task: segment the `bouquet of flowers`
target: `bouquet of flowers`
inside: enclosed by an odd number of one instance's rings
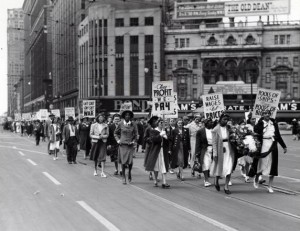
[[[229,140],[231,144],[235,147],[239,155],[242,156],[249,155],[247,156],[253,157],[259,154],[261,150],[261,143],[258,138],[257,134],[252,131],[246,126],[231,126],[229,130]]]

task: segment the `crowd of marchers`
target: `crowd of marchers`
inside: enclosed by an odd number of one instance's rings
[[[165,119],[153,116],[147,120],[143,118],[135,119],[133,111],[125,111],[120,114],[116,114],[111,117],[106,118],[104,114],[100,114],[95,118],[84,117],[80,119],[69,117],[64,121],[50,113],[48,121],[24,121],[9,123],[5,128],[29,137],[34,135],[38,146],[41,140],[48,143],[47,148],[48,153],[53,156],[53,160],[57,160],[60,151],[64,150],[67,156],[67,164],[77,164],[77,154],[80,150],[84,152],[84,159],[88,159],[94,162],[94,176],[100,176],[106,179],[105,166],[108,155],[115,168],[114,176],[121,175],[123,184],[131,183],[133,162],[137,152],[143,153],[145,170],[149,173],[149,180],[154,181],[154,186],[158,188],[160,172],[162,182],[161,187],[166,189],[171,187],[167,182],[166,174],[176,174],[178,180],[184,181],[186,177],[183,169],[190,169],[191,177],[204,175],[203,186],[208,187],[214,185],[216,190],[220,191],[220,180],[224,181],[224,192],[231,195],[230,185],[232,188],[231,175],[235,170],[240,170],[245,182],[250,183],[252,178],[254,188],[258,188],[260,183],[266,182],[262,176],[269,176],[268,192],[273,193],[273,178],[278,175],[278,143],[287,153],[287,148],[281,136],[276,120],[272,119],[269,111],[264,112],[260,119],[253,118],[250,113],[247,120],[241,118],[239,122],[234,122],[228,114],[223,113],[217,121],[198,115],[191,119],[185,116],[178,119]],[[293,129],[294,139],[298,139]]]

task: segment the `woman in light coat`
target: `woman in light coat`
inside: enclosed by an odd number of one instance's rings
[[[54,117],[54,118],[51,125],[50,123],[49,133],[50,147],[49,146],[50,154],[53,154],[53,160],[57,160],[57,153],[58,155],[61,139],[61,132],[62,134],[61,128],[58,117]]]

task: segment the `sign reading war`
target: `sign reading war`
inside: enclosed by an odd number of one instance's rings
[[[263,112],[268,111],[272,112],[271,113],[271,118],[274,118],[275,120],[276,116],[277,110],[280,99],[281,92],[279,91],[267,89],[260,88],[257,93],[255,102],[253,110],[253,117],[255,118],[259,118],[261,117]]]
[[[219,119],[221,115],[225,110],[224,102],[223,98],[223,94],[217,93],[213,93],[215,94],[211,94],[203,95],[202,97],[203,101],[204,111],[205,118],[211,118],[214,120]]]

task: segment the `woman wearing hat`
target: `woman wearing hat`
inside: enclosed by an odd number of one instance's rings
[[[96,119],[96,123],[92,124],[91,127],[90,132],[90,136],[92,140],[92,145],[91,154],[95,163],[94,176],[98,176],[97,171],[98,164],[100,161],[102,167],[101,168],[101,177],[107,177],[104,172],[104,164],[106,160],[107,151],[106,147],[107,139],[109,135],[109,130],[108,126],[105,122],[105,118],[104,115],[100,114],[101,115],[98,115]]]
[[[53,160],[57,160],[57,154],[59,151],[60,144],[61,138],[61,128],[59,123],[59,119],[58,117],[54,117],[52,121],[52,123],[49,128],[49,135],[50,145],[49,149],[51,154],[53,154]]]
[[[145,156],[145,160],[144,165],[146,171],[154,172],[154,184],[156,188],[158,186],[157,182],[158,172],[162,172],[162,182],[163,180],[162,188],[167,188],[171,187],[166,183],[166,174],[168,170],[169,159],[168,158],[168,138],[166,132],[163,128],[164,121],[160,119],[156,116],[152,116],[148,122],[148,124],[151,126],[146,130],[144,138],[147,145]]]
[[[121,121],[115,130],[114,135],[116,140],[119,145],[119,156],[122,167],[123,184],[127,184],[125,168],[127,164],[129,169],[128,176],[128,180],[130,183],[132,179],[131,172],[133,164],[133,155],[135,151],[135,144],[137,140],[138,134],[136,123],[135,125],[132,121],[132,120],[134,116],[133,112],[128,110],[125,110],[121,115],[121,117],[125,120]]]
[[[224,190],[226,194],[231,194],[231,193],[228,187],[231,176],[234,166],[235,154],[233,149],[229,141],[229,129],[227,128],[227,124],[230,117],[227,114],[223,113],[220,117],[218,124],[216,126],[212,131],[212,138],[213,156],[213,160],[211,168],[211,173],[215,178],[215,187],[217,191],[220,191],[219,180],[221,176],[226,177]]]
[[[91,147],[90,131],[90,127],[91,127],[89,122],[88,121],[88,117],[84,117],[82,120],[82,122],[79,126],[80,144],[80,150],[85,150],[84,157],[85,160],[89,154]]]
[[[200,129],[201,130],[197,131],[196,138],[196,143],[195,152],[196,158],[199,162],[201,164],[203,173],[205,178],[204,181],[204,186],[208,188],[211,184],[209,181],[209,171],[211,166],[213,149],[212,148],[212,130],[214,127],[214,123],[211,118],[207,118],[204,122],[205,127]]]
[[[273,190],[272,188],[274,176],[278,176],[278,149],[277,144],[279,143],[283,148],[285,153],[287,152],[287,148],[281,136],[277,123],[274,119],[270,118],[272,112],[266,111],[262,113],[262,117],[255,126],[254,129],[255,132],[260,135],[259,139],[261,140],[262,145],[261,154],[263,158],[259,158],[257,166],[257,173],[254,182],[254,187],[258,189],[258,180],[260,175],[269,175],[269,180],[268,191],[273,194]],[[257,163],[253,163],[254,166]]]

